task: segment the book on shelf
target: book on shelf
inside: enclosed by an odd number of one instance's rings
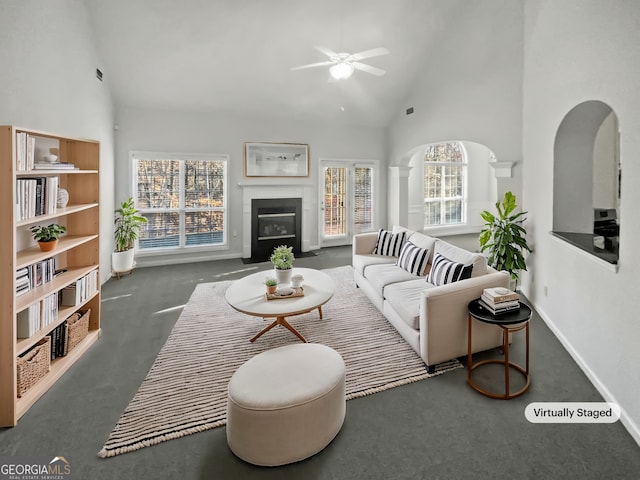
[[[33,167],[35,154],[35,137],[27,134],[26,132],[16,132],[16,171],[28,171]]]
[[[41,306],[41,322],[43,327],[50,324],[57,320],[58,312],[58,292],[54,292],[54,293],[46,297],[40,302]]]
[[[27,276],[29,280],[30,288],[35,288],[53,280],[56,266],[56,262],[55,257],[50,257],[50,258],[34,263],[25,268],[27,269]]]
[[[57,162],[53,163],[47,162],[35,162],[32,169],[41,170],[80,170],[74,164],[66,162]]]
[[[56,213],[56,204],[59,182],[58,177],[43,177],[38,177],[20,178],[16,180],[16,213],[18,221],[28,219],[42,215]]]
[[[519,300],[519,295],[518,293],[503,287],[491,287],[483,290],[482,296],[484,297],[492,303],[496,304],[502,302],[510,301]]]
[[[40,317],[40,303],[38,302],[19,312],[16,317],[17,321],[17,338],[19,339],[28,338],[35,334],[41,328]]]
[[[61,291],[61,304],[65,306],[75,306],[79,305],[88,299],[97,292],[98,282],[97,272],[95,270],[65,287]]]
[[[27,267],[22,268],[17,270],[15,278],[16,291],[16,295],[18,296],[28,292],[30,290],[30,286],[29,271]]]
[[[67,355],[68,351],[68,322],[64,320],[64,322],[51,331],[48,336],[51,338],[50,345],[51,343],[51,360]]]

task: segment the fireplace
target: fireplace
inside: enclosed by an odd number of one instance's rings
[[[281,245],[292,246],[294,254],[301,254],[302,198],[253,198],[251,202],[251,261],[267,261],[274,248]]]

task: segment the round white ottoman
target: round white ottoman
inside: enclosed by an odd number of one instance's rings
[[[345,365],[343,359],[335,350],[320,344],[301,343],[289,345],[260,353],[238,368],[230,380],[228,390],[226,435],[229,447],[236,456],[252,464],[266,466],[282,465],[302,460],[319,452],[330,443],[339,431],[343,423],[346,409],[345,388]]]

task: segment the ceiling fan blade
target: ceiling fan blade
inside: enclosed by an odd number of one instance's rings
[[[386,55],[390,53],[389,50],[383,47],[379,47],[350,55],[347,59],[347,61],[357,61],[372,57]]]
[[[352,62],[352,64],[354,68],[365,72],[371,74],[378,76],[382,76],[386,74],[386,71],[382,69],[365,64],[357,62]]]
[[[338,56],[339,55],[330,49],[322,46],[315,46],[315,49],[326,55],[330,58],[333,58]]]
[[[323,61],[325,62],[319,62],[300,66],[296,67],[292,67],[291,70],[293,71],[310,68],[325,66],[331,65],[335,62],[327,61]]]

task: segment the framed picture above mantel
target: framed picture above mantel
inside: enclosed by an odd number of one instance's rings
[[[256,143],[250,143],[248,142],[244,144],[244,168],[246,177],[309,177],[309,144],[284,143],[272,143],[268,142]]]

